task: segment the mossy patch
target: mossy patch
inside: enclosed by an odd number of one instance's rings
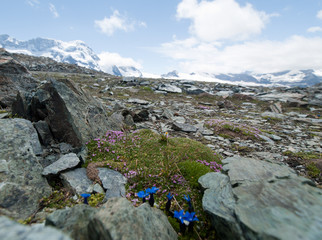
[[[306,167],[308,171],[309,176],[313,178],[317,178],[319,177],[321,173],[319,169],[318,169],[314,163],[309,163]]]
[[[61,209],[67,207],[71,207],[77,204],[77,201],[76,201],[72,199],[72,194],[68,191],[63,189],[59,191],[57,190],[53,191],[51,195],[47,197],[42,198],[40,202],[40,206],[43,208],[48,208]]]
[[[210,120],[206,122],[205,126],[213,130],[215,134],[216,134],[225,138],[229,139],[233,139],[237,137],[244,139],[260,140],[261,139],[259,136],[262,132],[258,129],[245,124],[231,123],[233,122],[217,119],[210,119]]]
[[[182,196],[189,194],[198,217],[202,223],[197,222],[199,232],[208,231],[207,218],[202,208],[202,193],[197,182],[199,177],[211,171],[221,171],[221,156],[199,142],[186,138],[173,138],[169,136],[160,135],[150,130],[142,130],[131,132],[109,131],[103,136],[95,139],[87,143],[88,151],[88,159],[84,167],[91,163],[100,163],[101,166],[113,169],[121,173],[128,178],[128,184],[126,185],[127,197],[136,206],[142,203],[142,199],[139,199],[136,194],[141,191],[154,186],[160,189],[154,196],[156,204],[162,209],[165,209],[165,205],[167,201],[166,194],[170,192],[175,196],[170,210],[188,209],[187,203]]]

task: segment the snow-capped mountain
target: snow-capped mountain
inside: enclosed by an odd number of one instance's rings
[[[41,38],[37,38],[26,41],[20,41],[13,38],[8,35],[0,35],[0,46],[4,48],[10,52],[21,53],[29,55],[49,57],[59,62],[62,62],[74,64],[96,70],[100,70],[100,66],[98,64],[99,59],[92,49],[88,47],[85,43],[79,40],[67,42],[62,41],[58,40]]]
[[[306,70],[287,70],[282,72],[270,73],[264,73],[262,74],[249,72],[237,74],[222,74],[200,73],[190,73],[192,74],[179,73],[176,71],[169,72],[168,74],[164,74],[161,76],[165,78],[176,79],[182,79],[202,81],[213,82],[227,83],[243,85],[259,85],[290,86],[288,87],[296,86],[305,87],[313,85],[322,82],[322,71]]]
[[[122,76],[128,77],[130,76],[137,77],[141,77],[143,76],[141,71],[136,68],[132,66],[119,66],[113,65],[108,69],[104,70],[108,73],[113,74],[111,75]]]
[[[50,39],[42,38],[37,38],[26,41],[20,41],[5,34],[0,36],[0,47],[4,48],[10,52],[28,54],[26,55],[41,56],[48,57],[60,62],[75,64],[79,66],[101,71],[103,68],[105,72],[115,75],[120,76],[130,76],[141,77],[142,73],[136,68],[132,66],[117,66],[112,64],[111,66],[104,66],[104,69],[100,64],[100,59],[96,53],[82,41],[78,40],[66,42],[59,40]]]

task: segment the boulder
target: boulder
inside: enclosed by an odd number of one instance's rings
[[[235,156],[226,159],[222,161],[224,165],[223,170],[227,172],[228,177],[221,173],[203,175],[199,180],[200,184],[206,189],[203,199],[203,207],[211,217],[213,225],[220,238],[251,239],[318,239],[322,232],[322,221],[321,217],[322,213],[322,190],[313,186],[313,182],[305,178],[297,176],[295,171],[284,165],[265,160],[262,161],[248,158],[244,158]],[[237,237],[228,236],[228,234],[232,234]]]
[[[51,193],[51,189],[45,178],[41,176],[43,168],[39,162],[40,158],[36,156],[42,153],[41,146],[35,129],[30,121],[23,119],[0,119],[0,134],[1,138],[0,145],[0,158],[1,162],[0,183],[0,214],[3,214],[15,219],[24,219],[34,213],[38,208],[38,203],[41,198],[47,196]]]
[[[0,216],[0,239],[7,240],[44,240],[42,239],[51,240],[70,240],[72,239],[58,230],[51,227],[45,227],[42,225],[35,225],[31,227],[29,226],[23,225],[13,221],[6,217],[2,216]]]
[[[182,89],[174,85],[168,84],[160,84],[162,85],[158,86],[158,90],[160,91],[164,91],[170,93],[182,93]]]
[[[204,175],[197,180],[205,191],[202,201],[203,208],[205,212],[209,215],[212,224],[216,230],[217,234],[223,239],[241,239],[242,231],[235,217],[235,209],[236,205],[235,200],[229,180],[229,177],[225,175],[218,172],[211,172]]]
[[[39,138],[41,142],[44,146],[48,146],[52,144],[54,141],[52,134],[46,121],[41,120],[39,121],[34,123],[34,127],[36,128]]]
[[[51,175],[56,175],[61,172],[65,170],[73,168],[80,164],[80,160],[75,153],[70,153],[61,157],[59,160],[44,168],[42,175],[46,176]]]
[[[88,240],[88,229],[87,227],[92,217],[97,211],[96,209],[85,204],[80,204],[76,205],[72,208],[57,210],[51,214],[46,218],[45,226],[51,226],[56,228],[62,231],[68,235],[73,239],[82,240]]]
[[[125,184],[127,183],[127,179],[120,173],[116,171],[110,169],[104,168],[98,168],[99,172],[99,174],[98,175],[102,183],[103,187],[106,191],[106,199],[114,197],[125,197]]]
[[[49,126],[50,129],[55,140],[59,142],[65,142],[70,144],[74,147],[79,147],[83,145],[89,140],[94,138],[109,130],[113,130],[106,114],[107,111],[103,105],[86,92],[68,80],[59,80],[51,79],[34,93],[30,94],[20,93],[17,97],[17,99],[13,105],[13,113],[17,113],[17,114],[33,121],[45,120]]]
[[[20,63],[12,58],[11,54],[7,52],[2,48],[0,51],[0,106],[4,108],[10,107],[15,100],[18,91],[30,91],[36,88],[38,84],[37,80],[31,77],[27,69]]]
[[[131,98],[126,102],[130,103],[142,105],[146,105],[150,104],[150,102],[145,100],[135,98]]]
[[[172,129],[177,131],[190,132],[197,132],[197,128],[194,126],[189,124],[174,122],[172,125]]]
[[[282,120],[286,118],[286,116],[282,114],[273,112],[264,112],[260,115],[265,118],[280,119]]]
[[[177,239],[177,235],[176,233],[168,221],[166,215],[158,209],[149,207],[151,206],[146,203],[136,208],[126,198],[110,198],[93,217],[88,226],[89,232],[89,240],[100,239],[138,239],[145,240],[158,239]]]
[[[73,192],[79,194],[86,193],[91,186],[92,185],[92,181],[87,177],[85,168],[80,168],[60,174],[60,178],[62,179],[64,185],[68,188]]]

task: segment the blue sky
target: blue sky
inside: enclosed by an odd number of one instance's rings
[[[159,74],[168,72],[175,69],[181,72],[241,72],[245,71],[264,72],[272,72],[290,69],[322,69],[322,0],[217,0],[211,1],[189,0],[95,0],[91,1],[85,0],[11,0],[1,2],[0,27],[0,34],[7,34],[19,40],[27,40],[37,37],[51,38],[65,41],[82,40],[96,52],[102,60],[102,65],[114,63],[134,65],[144,72]]]

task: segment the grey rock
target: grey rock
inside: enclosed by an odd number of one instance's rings
[[[116,171],[110,169],[104,168],[98,168],[99,172],[99,174],[98,175],[102,183],[103,187],[106,191],[106,199],[114,197],[125,197],[125,184],[127,183],[127,179],[120,173]]]
[[[0,113],[0,119],[2,119],[8,117],[9,113],[5,113],[7,112],[3,113]]]
[[[121,130],[123,126],[124,118],[122,114],[117,112],[114,112],[110,117],[108,121],[108,122],[112,129],[120,131]]]
[[[216,96],[220,96],[224,98],[226,98],[233,94],[234,94],[234,92],[229,90],[230,91],[220,91],[215,94]]]
[[[62,231],[67,235],[69,235],[72,239],[83,240],[88,240],[88,229],[87,227],[92,217],[98,210],[85,204],[80,204],[76,205],[72,208],[67,209],[57,210],[51,214],[46,218],[45,226],[51,226],[56,228]]]
[[[203,210],[210,216],[211,223],[215,228],[217,233],[221,238],[226,239],[244,239],[241,237],[242,233],[240,226],[235,218],[235,208],[236,204],[228,176],[221,173],[215,172],[217,173],[211,172],[204,175],[197,180],[204,190],[205,189],[204,195],[202,199]]]
[[[47,196],[51,193],[51,189],[45,178],[40,175],[43,169],[36,155],[42,152],[36,131],[30,121],[23,119],[0,119],[0,134],[1,138],[0,145],[0,156],[2,168],[0,176],[0,214],[6,215],[16,219],[25,219],[35,211],[37,210],[39,201],[42,197]]]
[[[26,68],[19,62],[13,58],[11,54],[7,52],[0,48],[0,87],[1,85],[0,92],[0,106],[4,108],[10,107],[15,100],[18,91],[31,91],[37,87],[38,81],[30,76],[30,74]]]
[[[148,204],[144,204],[137,208],[134,207],[129,201],[124,198],[110,198],[93,217],[88,227],[89,229],[89,240],[100,239],[139,239],[143,240],[160,239],[168,240],[173,239],[177,239],[177,235],[163,212],[155,208],[151,208]]]
[[[46,176],[51,175],[56,175],[61,172],[65,170],[73,168],[77,166],[80,162],[80,160],[75,153],[69,153],[60,158],[59,160],[48,166],[43,169],[42,175]]]
[[[80,168],[60,174],[60,178],[62,179],[64,185],[69,188],[69,189],[75,193],[80,194],[85,193],[90,186],[92,185],[92,181],[87,177],[85,168]]]
[[[20,224],[11,220],[10,219],[3,216],[0,216],[0,239],[7,240],[44,240],[42,239],[51,240],[70,240],[72,239],[55,228],[49,227],[45,227],[41,225],[37,225],[33,226],[32,227]]]
[[[276,101],[285,102],[289,101],[300,100],[305,97],[305,95],[297,93],[289,93],[281,92],[277,92],[275,93],[266,93],[261,95],[257,95],[256,97],[263,101]]]
[[[147,105],[151,103],[145,100],[133,98],[129,98],[131,99],[128,99],[128,103],[130,103],[142,105]]]
[[[271,111],[275,113],[277,113],[281,114],[282,112],[282,107],[280,102],[276,102],[278,103],[275,103],[269,106]]]
[[[101,103],[96,100],[89,94],[70,81],[65,79],[59,80],[51,79],[34,93],[29,96],[22,94],[18,96],[16,101],[13,105],[12,111],[33,121],[44,120],[48,123],[50,129],[55,140],[59,142],[65,142],[70,144],[74,147],[79,147],[86,143],[87,141],[96,137],[108,130],[112,129],[108,122],[107,110]]]
[[[260,115],[263,117],[277,119],[285,119],[286,117],[285,115],[277,113],[271,112],[264,112]]]
[[[198,95],[204,93],[205,93],[205,91],[201,89],[194,86],[191,86],[185,90],[187,94],[194,95]]]
[[[62,143],[59,144],[59,149],[61,153],[61,154],[65,154],[70,153],[73,149],[73,148],[70,144],[62,142]]]
[[[283,165],[272,162],[239,157],[234,157],[223,160],[224,165],[223,169],[228,173],[228,177],[221,174],[210,174],[201,177],[199,181],[204,188],[208,188],[205,192],[203,200],[204,207],[213,219],[212,223],[221,238],[232,239],[318,239],[322,232],[322,221],[321,217],[322,211],[322,190],[312,186],[314,184],[310,180],[296,175],[295,171]],[[237,233],[237,237],[227,236],[227,232]],[[220,229],[228,227],[223,233]]]
[[[144,109],[134,114],[133,119],[134,122],[138,122],[145,121],[149,120],[149,111],[146,109]]]
[[[170,120],[173,119],[174,115],[174,114],[170,109],[166,108],[163,110],[162,117],[163,117]]]
[[[244,229],[244,234],[247,239],[263,239],[267,238],[276,239],[319,239],[322,233],[322,221],[321,217],[322,211],[322,192],[320,189],[310,186],[299,178],[293,178],[289,179],[281,179],[270,182],[258,182],[250,184],[243,184],[233,190],[238,199],[235,212]]]
[[[39,120],[41,121],[36,122],[33,124],[38,133],[39,137],[40,140],[43,145],[47,146],[53,143],[54,141],[54,140],[48,125],[46,122],[47,121]]]
[[[164,91],[170,93],[182,93],[182,89],[174,85],[168,84],[160,84],[162,85],[158,86],[158,90],[160,91]]]
[[[234,157],[230,157],[223,160],[222,161],[224,165],[223,170],[228,172],[228,175],[232,184],[232,185],[237,184],[241,184],[247,182],[267,181],[274,180],[277,178],[285,178],[298,177],[295,171],[283,164],[272,163],[267,161],[261,161],[254,159],[236,156]],[[244,166],[242,170],[243,171],[239,170],[240,166]]]
[[[273,140],[272,140],[268,137],[264,135],[258,134],[259,137],[264,140],[268,143],[271,144],[275,144]]]
[[[190,132],[197,132],[197,128],[195,126],[188,124],[181,123],[175,122],[172,125],[172,129],[177,131]]]

